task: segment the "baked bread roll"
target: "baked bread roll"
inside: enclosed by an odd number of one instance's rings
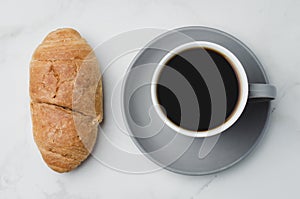
[[[34,53],[30,65],[30,86],[31,110],[34,139],[39,149],[44,160],[51,169],[58,172],[67,172],[77,167],[83,161],[87,158],[93,148],[97,137],[98,125],[103,120],[103,104],[101,75],[98,62],[92,49],[80,35],[77,31],[69,28],[59,29],[48,34],[41,44],[37,48]]]

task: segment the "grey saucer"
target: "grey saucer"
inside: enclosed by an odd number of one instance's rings
[[[216,43],[230,50],[240,61],[244,67],[247,75],[249,83],[269,83],[266,75],[261,64],[252,52],[242,42],[230,35],[221,31],[205,27],[186,27],[170,31],[158,37],[148,44],[136,57],[132,63],[127,73],[123,86],[123,112],[128,130],[130,131],[133,139],[140,150],[155,163],[173,172],[190,175],[203,175],[221,171],[230,167],[246,157],[253,149],[264,133],[268,122],[270,111],[270,102],[266,101],[257,103],[247,103],[246,107],[242,115],[234,125],[221,134],[218,141],[209,154],[204,158],[199,158],[199,150],[205,138],[193,138],[182,135],[175,132],[161,121],[153,108],[150,93],[150,85],[154,69],[167,52],[182,44],[193,41],[208,41]]]

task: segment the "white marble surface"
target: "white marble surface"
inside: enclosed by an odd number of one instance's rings
[[[1,92],[0,105],[0,195],[0,199],[30,198],[47,199],[112,198],[176,199],[217,198],[299,198],[300,160],[300,121],[298,112],[300,111],[300,67],[299,53],[300,29],[300,2],[296,0],[286,0],[218,1],[214,0],[208,1],[195,0],[185,1],[168,1],[146,0],[124,1],[82,1],[78,0],[58,1],[28,1],[0,1],[0,88]],[[48,32],[59,27],[72,27],[78,29],[93,47],[121,33],[142,28],[171,29],[188,25],[203,25],[220,29],[236,36],[249,46],[256,54],[265,67],[270,79],[278,87],[278,99],[274,102],[269,131],[250,156],[229,170],[212,175],[195,177],[180,175],[163,170],[142,174],[132,174],[132,172],[117,171],[117,169],[131,170],[130,165],[119,165],[103,142],[100,134],[95,156],[106,157],[110,164],[120,168],[113,169],[91,157],[75,171],[65,174],[57,174],[46,167],[33,141],[29,108],[28,84],[29,76],[29,62],[34,49]],[[135,150],[129,138],[116,128],[111,114],[106,111],[106,120],[102,127],[105,129],[118,146],[127,150]],[[108,93],[113,84],[127,67],[135,53],[115,63],[104,82]],[[110,48],[104,49],[99,57],[104,63],[111,52],[119,48],[115,45],[114,49]],[[131,166],[141,165],[152,167],[152,163],[142,158],[134,161]],[[151,35],[147,35],[144,40],[151,39]],[[124,162],[126,158],[116,158]],[[109,109],[109,103],[104,106]]]

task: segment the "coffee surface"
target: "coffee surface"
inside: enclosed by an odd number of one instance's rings
[[[203,131],[219,126],[229,117],[234,110],[238,100],[239,90],[238,80],[234,71],[231,65],[224,56],[220,53],[210,49],[196,48],[192,48],[181,52],[169,59],[161,71],[158,81],[157,88],[157,98],[159,103],[163,108],[168,118],[176,125],[188,130]],[[209,67],[216,67],[219,72],[219,76],[224,85],[226,96],[226,117],[223,122],[212,125],[211,117],[212,119],[212,102],[208,86],[205,81],[206,78],[213,78],[211,77],[205,77],[199,72],[203,67],[207,67],[208,62],[203,60],[209,60]],[[189,58],[193,58],[192,62],[198,64],[192,64]],[[206,54],[202,52],[206,50]]]

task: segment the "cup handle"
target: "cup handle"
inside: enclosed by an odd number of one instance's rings
[[[272,85],[268,84],[258,83],[250,83],[249,86],[249,93],[248,97],[250,100],[250,102],[257,102],[274,100],[276,98],[277,90],[276,92],[276,87]]]

